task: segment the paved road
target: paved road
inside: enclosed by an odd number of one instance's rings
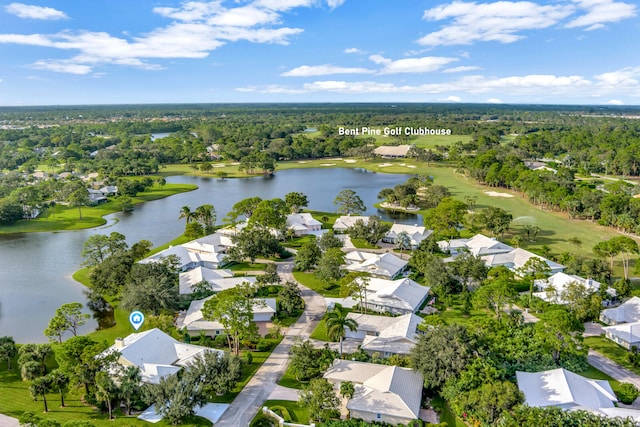
[[[310,289],[300,285],[306,306],[304,312],[295,324],[290,327],[285,333],[285,337],[254,375],[248,383],[234,400],[216,424],[215,427],[247,427],[255,415],[260,409],[263,402],[268,399],[271,394],[276,388],[276,384],[286,370],[289,350],[297,335],[307,340],[326,310],[324,298]],[[283,281],[295,281],[292,272],[293,262],[278,263],[278,271]]]
[[[640,389],[640,376],[621,366],[595,350],[589,350],[588,355],[588,363],[606,374],[619,381],[631,383],[635,385]]]

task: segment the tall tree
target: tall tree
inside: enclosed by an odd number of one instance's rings
[[[353,214],[358,215],[366,211],[366,207],[364,203],[356,193],[355,191],[348,189],[340,191],[334,200],[334,204],[338,206],[337,212],[340,213],[349,215]]]
[[[311,240],[304,242],[300,248],[297,252],[295,258],[295,268],[301,271],[308,271],[315,267],[319,260],[322,254],[320,249],[318,245],[315,240]]]
[[[178,219],[182,219],[184,218],[186,222],[186,224],[188,224],[196,218],[196,215],[194,210],[193,212],[189,206],[183,206],[180,210],[180,211]]]
[[[204,303],[203,314],[206,320],[214,320],[220,322],[224,327],[228,338],[230,351],[237,356],[240,351],[240,342],[243,337],[250,335],[255,327],[255,323],[253,320],[253,307],[261,301],[252,299],[254,291],[250,284],[246,283],[243,285],[217,293]]]
[[[49,377],[41,377],[33,379],[33,380],[29,388],[31,395],[35,401],[38,397],[42,397],[44,405],[44,412],[48,412],[48,407],[46,398],[46,394],[51,391],[51,383]]]
[[[318,262],[315,274],[319,279],[324,280],[331,283],[335,282],[341,278],[343,274],[340,267],[344,262],[344,252],[337,248],[331,248],[324,253]]]
[[[290,192],[285,195],[285,202],[291,213],[298,213],[303,208],[308,206],[309,202],[308,198],[305,194],[298,192]]]
[[[64,407],[64,394],[70,381],[68,375],[62,371],[57,369],[50,372],[47,376],[49,380],[52,391],[56,391],[60,394],[61,402],[61,406]]]
[[[0,359],[6,360],[7,364],[7,370],[10,371],[12,370],[11,361],[17,354],[17,348],[14,341],[12,337],[6,336],[0,338]]]
[[[411,238],[407,232],[405,231],[401,231],[403,232],[398,233],[394,240],[394,242],[397,248],[400,249],[400,258],[403,259],[403,251],[411,249]]]
[[[312,419],[320,421],[326,421],[339,415],[338,409],[340,402],[336,394],[332,385],[325,378],[317,378],[311,380],[310,384],[300,392],[299,404],[304,407],[308,408]]]
[[[101,371],[96,374],[96,388],[95,397],[98,402],[105,403],[107,406],[109,419],[113,419],[113,400],[118,396],[118,388],[107,372]]]

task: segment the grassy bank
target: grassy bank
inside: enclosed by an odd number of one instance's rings
[[[11,225],[0,226],[0,234],[35,232],[44,232],[85,229],[103,225],[107,222],[103,216],[120,211],[115,201],[110,201],[96,206],[81,207],[82,219],[79,209],[61,205],[48,209],[38,218],[31,220],[23,220]],[[187,184],[167,184],[162,187],[155,185],[147,191],[143,192],[132,198],[132,204],[137,204],[167,197],[180,193],[191,191],[199,188],[195,185]]]

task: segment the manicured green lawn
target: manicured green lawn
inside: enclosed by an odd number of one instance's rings
[[[278,384],[284,387],[292,388],[297,389],[303,389],[306,384],[302,383],[303,382],[298,381],[292,373],[290,367],[287,367],[287,369],[280,380],[279,379]]]
[[[107,223],[103,216],[119,211],[115,202],[110,201],[93,207],[85,207],[81,208],[82,216],[81,220],[79,210],[68,206],[58,205],[44,212],[41,217],[31,220],[22,220],[12,225],[0,226],[0,234],[32,232],[48,232],[52,231],[84,229],[102,225]],[[148,191],[139,194],[132,199],[133,204],[164,198],[176,194],[191,191],[197,189],[197,185],[185,184],[167,184],[162,187],[156,185]]]
[[[640,368],[633,366],[627,359],[627,355],[629,351],[603,336],[598,337],[586,337],[584,340],[585,345],[594,350],[602,354],[640,376]]]
[[[278,406],[284,407],[288,412],[291,417],[293,423],[308,424],[310,415],[308,409],[300,406],[297,402],[281,400],[266,400],[263,405],[270,408]],[[275,419],[266,416],[262,414],[262,410],[253,418],[251,425],[258,420],[263,418],[267,418],[275,422]]]
[[[223,267],[235,272],[246,271],[264,271],[266,264],[262,263],[238,262],[233,262]]]
[[[440,422],[446,422],[449,427],[468,427],[461,419],[456,417],[453,413],[444,399],[438,395],[431,399],[431,404],[436,411],[440,414]]]
[[[109,421],[107,415],[100,412],[97,408],[84,404],[80,399],[81,393],[74,389],[65,396],[65,407],[60,407],[60,397],[58,393],[47,394],[47,400],[49,411],[45,415],[43,403],[40,399],[36,402],[32,398],[29,391],[30,382],[23,382],[20,377],[19,369],[17,367],[17,359],[12,362],[13,371],[7,371],[4,361],[0,365],[0,412],[18,419],[26,411],[31,411],[40,416],[58,421],[62,423],[74,420],[84,420],[92,422],[96,427],[119,426],[149,426],[147,422],[139,420],[134,416],[129,417],[119,411],[115,412],[116,419]],[[209,426],[211,422],[195,417],[182,425],[191,427],[200,426]],[[48,369],[53,369],[57,366],[53,358],[47,362]],[[155,425],[163,427],[171,425],[163,421]]]
[[[300,283],[305,286],[326,297],[340,297],[340,291],[339,286],[336,285],[327,287],[327,283],[323,281],[316,278],[312,272],[293,272],[295,279]]]
[[[350,239],[354,247],[361,249],[379,249],[380,247],[381,246],[371,244],[365,240],[363,239],[356,239],[352,238]]]

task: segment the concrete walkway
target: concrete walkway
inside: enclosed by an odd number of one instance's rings
[[[588,355],[588,363],[616,380],[633,384],[640,389],[640,376],[623,367],[595,350],[589,350]]]
[[[307,339],[325,313],[326,309],[324,298],[310,289],[300,285],[302,296],[305,301],[305,310],[297,322],[285,332],[285,336],[281,342],[273,351],[270,356],[262,365],[243,389],[234,400],[216,424],[216,427],[247,427],[255,415],[260,409],[264,401],[268,399],[277,387],[277,382],[285,372],[289,356],[289,350],[298,336],[303,339]],[[278,271],[283,281],[292,281],[297,283],[292,275],[293,263],[289,262],[278,263]]]
[[[269,396],[267,400],[278,400],[299,401],[299,394],[300,390],[281,386],[277,384],[274,389]]]
[[[0,427],[20,427],[20,425],[17,419],[8,416],[3,414],[0,414]]]

